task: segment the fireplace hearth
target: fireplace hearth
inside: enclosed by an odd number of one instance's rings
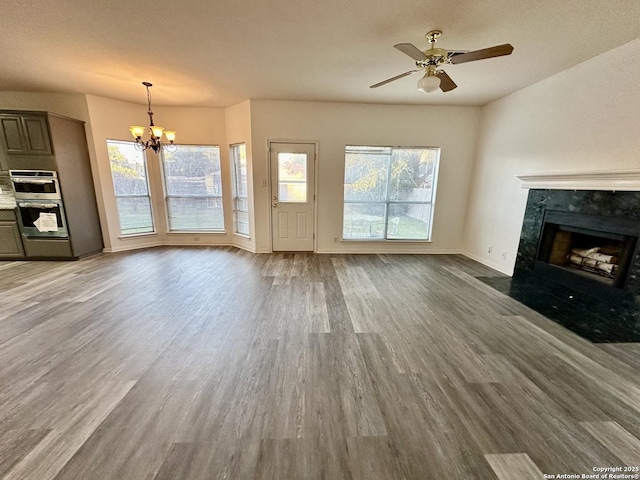
[[[528,198],[514,273],[512,279],[482,279],[487,283],[500,290],[585,338],[594,342],[640,342],[640,241],[640,191],[625,191],[530,189]]]

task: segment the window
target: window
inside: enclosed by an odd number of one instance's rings
[[[220,154],[218,146],[197,146],[179,145],[176,152],[162,152],[162,160],[169,228],[170,231],[224,231],[224,224],[220,162]]]
[[[233,204],[234,232],[243,235],[249,235],[249,216],[247,192],[248,191],[246,152],[246,144],[237,144],[231,145],[230,150],[233,184]]]
[[[154,226],[150,200],[145,156],[143,152],[136,149],[133,142],[116,141],[108,140],[107,144],[120,226],[121,235],[128,235],[153,232]]]
[[[307,154],[303,153],[295,153],[279,152],[277,157],[278,167],[278,201],[281,203],[307,203]]]
[[[346,146],[345,151],[345,166],[343,232],[343,239],[372,240],[430,240],[432,215],[439,155],[439,148],[406,148],[359,146]]]

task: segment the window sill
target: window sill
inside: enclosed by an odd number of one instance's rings
[[[166,232],[167,234],[192,235],[200,234],[207,235],[213,234],[214,235],[223,235],[228,233],[224,230],[177,230],[171,231]]]
[[[360,243],[390,243],[388,244],[395,243],[432,243],[432,240],[407,239],[364,239],[366,238],[359,239],[353,238],[355,239],[341,239],[340,242],[344,242],[353,243],[351,242]]]
[[[243,239],[249,240],[252,238],[248,235],[235,232],[232,234],[236,237],[239,237]]]
[[[143,237],[154,236],[158,234],[158,233],[154,231],[154,232],[137,233],[133,234],[123,235],[118,236],[118,239],[121,240],[131,239]]]

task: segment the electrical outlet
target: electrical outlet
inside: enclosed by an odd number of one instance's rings
[[[506,260],[507,256],[507,252],[505,251],[501,251],[501,253],[500,257],[502,260]]]
[[[489,244],[487,251],[488,254],[492,254],[493,247],[490,245]]]
[[[193,241],[197,241],[196,242],[200,241],[200,237],[198,236],[194,236],[193,239]]]
[[[334,236],[334,240],[333,238],[334,243],[337,243],[338,241],[339,236],[338,238],[338,236]]]

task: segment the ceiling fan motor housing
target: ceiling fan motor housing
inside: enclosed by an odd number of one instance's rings
[[[428,65],[440,65],[448,63],[449,57],[449,51],[439,48],[431,48],[423,52],[427,59],[423,60],[416,61],[416,66],[423,68]]]

